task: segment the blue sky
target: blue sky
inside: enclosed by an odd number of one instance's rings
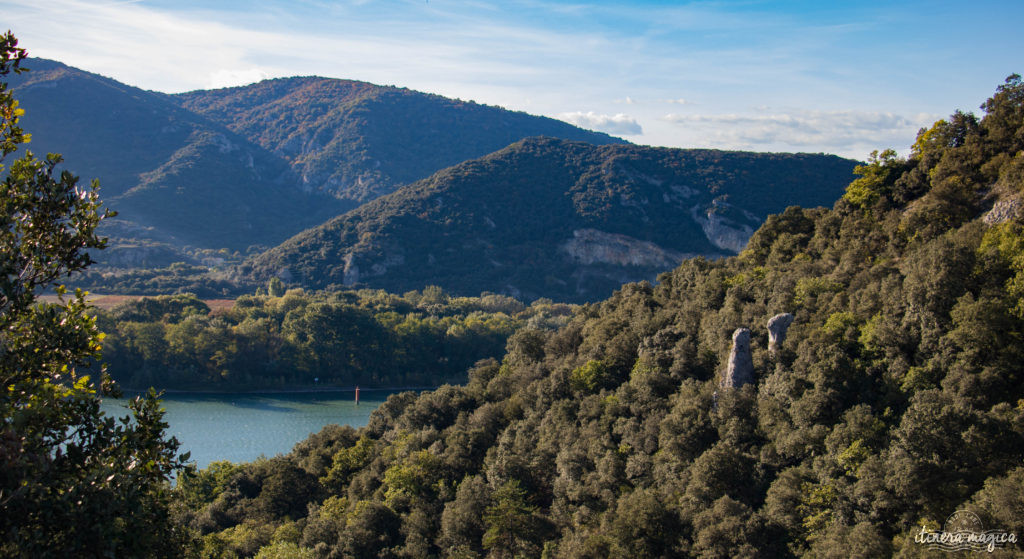
[[[1024,73],[1024,2],[655,2],[562,2],[519,0],[497,3],[466,0],[353,1],[281,0],[207,2],[193,1],[0,0],[0,15],[32,55],[51,58],[143,88],[169,92],[244,84],[271,76],[320,75],[394,85],[545,115],[616,134],[640,144],[749,150],[826,152],[863,159],[873,149],[892,147],[905,152],[919,128],[958,109],[974,111],[1011,72]]]

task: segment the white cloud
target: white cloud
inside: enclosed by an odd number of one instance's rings
[[[603,49],[608,41],[598,35],[571,34],[449,14],[428,4],[415,4],[415,14],[383,18],[347,9],[335,14],[328,9],[316,23],[286,10],[242,12],[217,11],[218,8],[169,10],[133,2],[96,2],[92,0],[0,0],[5,18],[32,56],[51,58],[146,89],[176,92],[242,81],[252,76],[232,72],[259,67],[262,78],[314,74],[405,86],[475,100],[480,92],[502,88],[519,91],[504,96],[522,99],[522,83],[548,83],[566,76],[575,43]]]
[[[614,115],[597,114],[592,111],[585,113],[579,111],[568,113],[562,113],[557,117],[580,127],[605,132],[610,134],[627,135],[643,135],[642,126],[632,117],[621,113]]]
[[[855,111],[851,110],[823,111],[794,109],[767,113],[747,114],[667,114],[660,119],[686,130],[689,135],[701,137],[706,144],[732,146],[736,149],[762,149],[781,146],[790,149],[847,153],[887,147],[905,148],[906,138],[914,135],[919,128],[928,126],[940,117],[923,113],[907,116],[886,112]]]
[[[270,77],[270,74],[263,70],[258,68],[253,68],[246,70],[220,70],[210,73],[206,88],[215,89],[246,85],[261,81]]]
[[[682,98],[676,99],[665,99],[664,102],[669,104],[690,105],[696,104],[693,101]]]

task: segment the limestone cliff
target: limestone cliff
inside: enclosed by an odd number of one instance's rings
[[[578,229],[573,231],[573,238],[565,241],[558,248],[575,262],[583,265],[602,264],[609,264],[617,266],[630,266],[653,267],[668,269],[677,265],[684,259],[695,255],[666,249],[652,242],[638,239],[626,235],[609,233],[594,229]]]
[[[756,228],[760,226],[761,220],[748,211],[737,209],[726,203],[716,201],[706,206],[695,206],[690,209],[691,218],[700,226],[708,240],[716,247],[736,254],[743,250]]]

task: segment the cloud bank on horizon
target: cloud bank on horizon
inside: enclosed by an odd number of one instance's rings
[[[635,118],[622,113],[613,115],[597,114],[592,111],[585,112],[578,111],[556,115],[560,119],[580,127],[608,133],[613,135],[638,136],[643,134],[642,128]]]
[[[1024,18],[1024,5],[1014,2],[909,2],[892,5],[852,1],[838,6],[816,2],[695,2],[672,4],[650,0],[634,2],[579,2],[516,0],[495,5],[467,0],[336,1],[148,0],[117,2],[94,0],[0,0],[6,23],[32,55],[50,58],[144,88],[170,92],[241,85],[272,77],[319,75],[394,85],[553,117],[643,144],[744,150],[828,152],[863,159],[873,149],[895,148],[906,151],[919,129],[958,109],[974,110],[1008,74],[1021,71],[1018,53],[1024,51],[1024,36],[1015,28]]]

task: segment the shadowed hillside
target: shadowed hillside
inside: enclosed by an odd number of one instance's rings
[[[626,143],[607,134],[584,130],[561,121],[400,88],[379,86],[363,82],[315,77],[300,77],[269,80],[248,86],[186,93],[173,96],[181,105],[222,124],[286,159],[301,178],[304,188],[328,192],[340,198],[364,202],[395,190],[398,186],[423,178],[441,169],[496,151],[525,137],[542,135],[599,144]]]
[[[10,80],[25,114],[22,121],[32,135],[30,149],[43,155],[47,150],[61,151],[68,165],[86,179],[99,178],[105,203],[121,215],[105,225],[105,232],[112,237],[112,248],[101,255],[108,262],[129,266],[144,266],[189,259],[179,251],[184,244],[199,248],[243,250],[252,245],[270,245],[351,207],[331,197],[303,192],[285,160],[216,123],[169,102],[164,95],[145,91],[52,61],[32,59],[24,64],[31,70]]]
[[[606,296],[624,282],[650,279],[691,255],[722,256],[738,252],[767,215],[795,204],[807,206],[832,205],[849,179],[855,162],[834,156],[689,150],[620,145],[599,146],[548,138],[530,138],[482,158],[451,167],[295,237],[242,267],[247,276],[263,281],[274,275],[301,286],[364,285],[402,292],[434,283],[453,293],[470,295],[490,290],[528,299],[594,300]]]
[[[240,88],[193,92],[176,96],[146,91],[52,61],[31,58],[25,65],[31,72],[12,77],[12,87],[26,112],[23,121],[34,137],[30,148],[41,154],[58,147],[68,164],[86,179],[99,178],[107,205],[121,214],[103,225],[112,247],[99,255],[103,262],[123,269],[164,266],[177,261],[195,263],[237,259],[250,248],[271,246],[407,182],[425,177],[441,168],[494,151],[529,135],[544,134],[601,143],[623,142],[604,134],[586,131],[559,121],[407,90],[342,80],[307,78],[272,80]]]

